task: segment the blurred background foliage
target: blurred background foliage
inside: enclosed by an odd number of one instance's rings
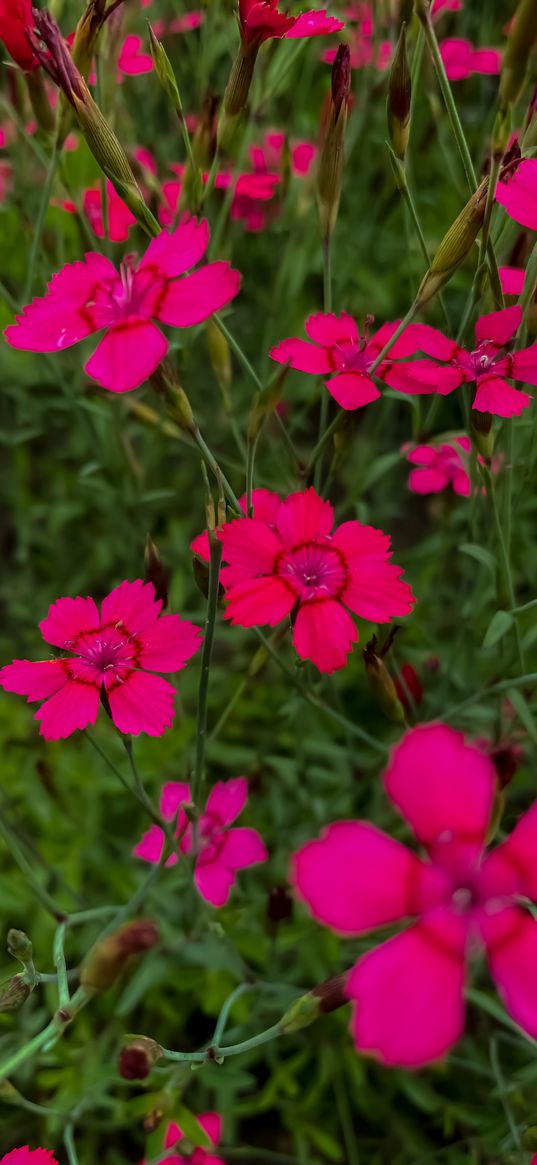
[[[143,905],[159,921],[162,942],[127,979],[84,1011],[55,1047],[12,1077],[17,1093],[1,1092],[0,1150],[27,1142],[55,1147],[63,1161],[62,1134],[73,1113],[80,1164],[139,1162],[146,1151],[145,1117],[166,1102],[172,1117],[182,1099],[194,1113],[217,1108],[225,1118],[222,1154],[227,1161],[414,1165],[521,1160],[521,1132],[537,1121],[537,1062],[531,1045],[509,1026],[479,964],[471,971],[480,1006],[470,1004],[467,1036],[444,1065],[418,1074],[383,1069],[355,1055],[345,1008],[301,1033],[198,1072],[171,1073],[158,1067],[144,1084],[119,1079],[116,1056],[125,1032],[145,1032],[169,1047],[194,1049],[209,1038],[223,1002],[239,982],[255,982],[232,1009],[228,1043],[273,1023],[296,994],[348,966],[368,942],[340,941],[295,906],[290,918],[276,925],[267,918],[268,892],[286,882],[290,853],[329,820],[360,815],[404,838],[406,831],[382,795],[377,752],[300,696],[272,661],[247,674],[259,644],[253,633],[231,628],[219,619],[209,697],[208,781],[246,774],[251,786],[245,821],[263,832],[271,861],[240,877],[228,907],[216,913],[195,896],[183,866],[162,872]],[[205,494],[198,453],[187,441],[140,422],[131,405],[143,401],[165,419],[161,402],[148,385],[123,398],[110,395],[83,376],[84,344],[53,357],[15,352],[0,347],[1,506],[0,659],[40,658],[38,622],[59,595],[91,594],[98,600],[122,579],[141,577],[146,533],[156,540],[170,576],[170,608],[202,624],[206,605],[193,580],[189,542],[205,523]],[[346,418],[328,490],[339,520],[356,517],[388,532],[419,602],[396,639],[390,666],[411,662],[423,686],[423,702],[410,713],[412,721],[441,717],[478,739],[517,741],[524,755],[506,803],[505,829],[534,798],[537,726],[529,688],[486,689],[518,674],[512,633],[483,641],[503,597],[498,593],[497,542],[487,498],[417,497],[407,489],[408,468],[399,447],[423,434],[429,400],[386,392],[383,400]],[[5,695],[0,702],[1,820],[16,838],[40,881],[67,912],[126,903],[148,872],[130,855],[147,819],[88,741],[79,735],[55,745],[42,742],[24,700]],[[354,70],[343,194],[333,250],[334,307],[360,320],[394,320],[406,311],[423,273],[423,262],[391,174],[385,142],[386,74],[371,67]],[[322,264],[313,181],[293,178],[264,232],[248,233],[241,222],[226,223],[217,250],[243,272],[242,292],[225,317],[264,382],[275,371],[267,356],[271,344],[302,332],[305,316],[323,306]],[[248,122],[232,160],[241,170],[248,146],[271,128],[282,128],[291,140],[316,137],[331,70],[319,57],[328,41],[271,42],[259,56]],[[12,191],[0,208],[0,323],[7,326],[23,295],[28,254],[45,176],[46,143],[23,130],[29,118],[21,78],[6,64],[2,84],[2,120],[20,123],[4,155],[13,167]],[[466,201],[466,182],[428,59],[415,96],[408,170],[431,252]],[[234,356],[229,411],[211,365],[206,327],[171,335],[174,358],[203,433],[239,494],[244,490],[244,435],[255,388]],[[181,137],[154,74],[116,79],[113,45],[103,39],[101,103],[127,150],[145,146],[155,154],[161,180],[184,155]],[[535,417],[531,409],[513,423],[512,483],[506,465],[510,423],[495,422],[501,513],[512,488],[512,564],[517,604],[533,599],[536,573]],[[221,97],[238,37],[231,4],[209,0],[201,29],[166,40],[186,110],[199,111],[208,92]],[[136,742],[137,763],[155,802],[164,781],[189,779],[195,738],[199,658],[180,676],[176,724],[162,739]],[[322,701],[386,744],[399,735],[372,700],[358,646],[344,671],[328,678],[302,667],[300,678]],[[12,925],[30,933],[38,971],[51,974],[54,924],[1,841],[0,939]],[[453,87],[477,171],[487,163],[498,78],[475,75]],[[310,377],[289,373],[279,412],[304,464],[316,441],[321,387]],[[46,217],[34,284],[37,295],[60,264],[78,258],[88,244],[78,219],[52,204]],[[468,0],[463,11],[442,16],[441,34],[468,37],[475,45],[500,47],[513,3]],[[286,493],[304,484],[275,418],[268,419],[259,442],[255,483]],[[56,1007],[55,983],[43,983],[16,1015],[0,1015],[1,1058],[41,1030]],[[100,177],[83,141],[65,157],[63,174],[76,201]],[[493,225],[501,263],[520,262],[530,243],[498,210]],[[125,5],[124,29],[145,36],[145,16],[165,19],[185,12],[183,4],[158,0],[144,13],[135,1]],[[444,293],[454,335],[472,282],[473,255]],[[67,931],[67,965],[75,969],[102,926],[97,920]],[[461,431],[460,404],[456,394],[441,401],[434,433]],[[94,737],[113,763],[125,770],[124,752],[103,714]],[[377,34],[394,42],[399,28],[389,3],[374,4]],[[531,611],[519,621],[529,673],[537,630]],[[65,34],[73,29],[82,4],[68,1],[53,6]],[[143,235],[134,229],[127,244],[103,244],[114,260],[146,246]],[[213,229],[222,213],[222,194],[213,194],[207,211]],[[436,300],[423,318],[443,327]],[[285,639],[279,653],[294,668],[293,650]],[[517,112],[520,126],[531,91],[526,87]],[[6,953],[0,960],[6,978],[15,966]],[[67,193],[58,178],[53,198],[60,203]],[[364,645],[372,628],[360,625]]]

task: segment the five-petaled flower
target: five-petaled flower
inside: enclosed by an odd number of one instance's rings
[[[344,27],[343,22],[327,15],[326,10],[309,10],[297,16],[290,16],[278,10],[278,0],[239,0],[239,22],[242,40],[246,46],[259,46],[268,39],[277,38],[307,38],[338,31]]]
[[[27,1145],[10,1151],[0,1159],[0,1165],[59,1165],[51,1151],[41,1148],[30,1150]]]
[[[509,216],[521,225],[537,232],[537,158],[523,159],[513,175],[506,181],[498,182],[496,190],[496,199],[504,208]]]
[[[460,496],[469,496],[471,491],[471,483],[467,462],[471,447],[470,439],[464,435],[456,438],[451,442],[444,442],[437,445],[419,445],[409,448],[404,448],[407,460],[414,466],[408,478],[408,486],[414,493],[421,494],[439,493],[451,486],[454,492]]]
[[[34,662],[20,659],[0,669],[0,686],[7,691],[26,696],[29,701],[44,700],[34,717],[41,723],[40,732],[48,740],[61,739],[96,722],[101,698],[119,732],[136,735],[142,732],[158,737],[171,725],[174,715],[175,688],[155,672],[175,672],[182,668],[200,646],[201,633],[197,627],[176,615],[159,616],[163,602],[156,600],[153,584],[123,581],[102,601],[100,613],[92,597],[61,598],[51,605],[47,616],[39,625],[44,641],[70,655]]]
[[[222,1133],[222,1118],[217,1112],[208,1112],[197,1115],[198,1123],[207,1135],[212,1147],[216,1147],[221,1139]],[[223,1158],[200,1146],[196,1146],[192,1153],[188,1155],[188,1162],[192,1165],[225,1165]],[[164,1144],[166,1151],[174,1148],[185,1135],[179,1126],[174,1122],[170,1122],[167,1128]],[[182,1154],[176,1157],[167,1155],[158,1165],[174,1164],[186,1161]]]
[[[39,67],[39,62],[30,44],[28,33],[35,27],[32,12],[32,0],[0,0],[0,43],[3,43],[10,55],[22,70],[30,72]]]
[[[385,374],[386,381],[394,388],[405,393],[418,394],[436,392],[446,396],[461,385],[476,382],[476,391],[472,406],[475,411],[504,417],[517,416],[531,403],[531,396],[507,384],[506,377],[537,385],[537,344],[513,353],[505,352],[505,347],[517,332],[522,316],[521,307],[515,306],[482,316],[475,327],[476,347],[469,352],[430,325],[410,324],[405,334],[407,342],[439,363],[426,360],[396,363]]]
[[[384,323],[373,336],[368,336],[369,317],[362,337],[353,318],[344,312],[339,315],[319,313],[309,316],[305,323],[305,330],[310,342],[297,338],[291,338],[283,341],[271,350],[270,355],[273,360],[304,372],[316,375],[330,374],[330,379],[325,382],[326,387],[340,406],[347,410],[353,410],[366,405],[381,396],[370,374],[369,370],[384,346],[396,329],[397,323]],[[416,348],[408,348],[406,331],[391,348],[388,360],[381,363],[374,373],[381,380],[392,360],[409,354]]]
[[[312,661],[320,671],[329,673],[343,667],[358,633],[349,610],[368,621],[382,623],[410,613],[414,600],[410,587],[401,580],[402,569],[390,562],[390,538],[381,531],[356,521],[348,521],[333,530],[334,516],[332,505],[310,488],[290,495],[282,501],[269,493],[272,512],[263,519],[257,507],[253,517],[238,518],[224,525],[219,534],[223,544],[223,562],[220,577],[226,591],[227,606],[226,615],[233,625],[247,627],[276,624],[291,615],[293,626],[293,642],[299,657]],[[266,513],[266,496],[262,504]]]
[[[348,976],[346,992],[355,1003],[352,1028],[358,1050],[372,1054],[387,1064],[415,1068],[442,1057],[464,1033],[464,990],[468,957],[474,948],[485,948],[492,976],[511,1017],[535,1039],[537,1035],[537,922],[520,899],[537,901],[537,802],[519,821],[512,834],[486,857],[484,848],[496,787],[495,765],[481,750],[466,743],[462,735],[444,724],[431,724],[410,730],[393,751],[384,779],[386,792],[429,855],[425,861],[366,821],[339,821],[329,826],[320,840],[309,842],[294,856],[292,878],[297,891],[315,918],[343,935],[357,935],[405,919],[417,919],[406,930],[360,957]]]
[[[118,273],[111,261],[102,254],[87,252],[84,260],[67,265],[54,275],[44,298],[35,299],[4,333],[8,343],[15,348],[33,351],[50,352],[64,349],[103,329],[105,334],[85,366],[86,373],[107,389],[121,393],[137,388],[154,372],[168,351],[168,341],[153,321],[181,328],[197,325],[227,304],[238,294],[241,275],[226,262],[209,263],[189,274],[185,274],[200,261],[210,243],[207,221],[185,216],[173,233],[164,231],[151,241],[142,260],[127,256]]]
[[[268,859],[268,852],[257,830],[247,827],[228,828],[245,808],[248,792],[247,781],[243,776],[215,784],[210,793],[205,808],[197,824],[197,834],[187,818],[184,807],[192,802],[188,783],[168,782],[162,790],[159,809],[164,820],[175,823],[175,834],[179,840],[179,849],[185,854],[195,853],[194,882],[203,898],[216,907],[223,907],[227,902],[239,870]],[[155,864],[160,861],[165,841],[163,829],[153,824],[133,850],[136,856]],[[172,865],[178,861],[178,855],[172,854],[165,864]]]

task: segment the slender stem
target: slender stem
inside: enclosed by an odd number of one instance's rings
[[[24,874],[36,896],[57,922],[64,922],[67,913],[61,909],[36,876],[32,866],[15,837],[14,831],[7,823],[0,813],[0,834],[15,861]]]
[[[189,432],[200,451],[204,461],[222,487],[225,494],[233,509],[238,515],[243,516],[243,512],[236,496],[231,486],[202,435],[196,424]]]
[[[517,677],[513,677],[479,689],[460,703],[453,705],[446,710],[442,710],[443,719],[447,721],[462,711],[490,696],[500,695],[512,688],[528,688],[537,685],[537,672],[536,672]]]
[[[250,681],[250,676],[246,675],[241,680],[225,708],[216,724],[208,736],[207,742],[210,746],[217,738],[228,719],[235,706],[243,694]]]
[[[418,306],[415,300],[408,311],[384,346],[368,369],[368,375],[372,376],[406,328],[415,316]]]
[[[537,278],[537,246],[536,244],[530,257],[526,270],[523,290],[519,300],[519,304],[522,310],[522,324],[524,324],[533,301],[535,295]]]
[[[162,1057],[172,1062],[180,1062],[205,1063],[209,1061],[224,1059],[228,1057],[238,1055],[271,1041],[284,1034],[279,1023],[264,1031],[237,1044],[224,1047],[213,1045],[203,1051],[186,1053],[162,1048]]]
[[[213,318],[217,326],[227,341],[245,370],[259,391],[263,390],[263,385],[261,381],[239,343],[228,329],[219,315],[215,314]]]
[[[505,1082],[501,1068],[498,1049],[498,1042],[496,1038],[492,1037],[489,1044],[490,1054],[490,1059],[498,1091],[510,1131],[513,1142],[520,1151],[522,1147],[520,1134],[513,1116],[507,1097],[507,1091]]]
[[[514,587],[509,555],[499,513],[493,476],[487,465],[481,467],[481,471],[485,480],[492,507],[500,554],[500,564],[510,608],[514,609],[516,605]],[[524,657],[519,627],[515,620],[514,626],[515,636],[521,674],[525,671]]]
[[[219,593],[219,574],[222,555],[222,544],[212,531],[210,537],[210,553],[208,603],[201,663],[201,670],[198,697],[195,764],[191,789],[193,803],[198,811],[204,776],[205,752],[207,729],[207,705],[210,670],[214,639]]]
[[[64,1130],[63,1136],[65,1148],[67,1154],[69,1165],[79,1165],[78,1157],[75,1145],[73,1127],[72,1123],[69,1123]]]
[[[202,195],[201,204],[202,206],[209,197],[213,190],[218,170],[219,162],[219,152],[217,146],[208,176]],[[195,167],[195,162],[192,154],[192,160],[191,164]],[[190,145],[190,139],[187,130],[187,136]]]
[[[335,434],[345,418],[345,411],[339,408],[336,414],[330,423],[324,430],[313,450],[309,461],[305,471],[305,476],[309,477],[312,471],[317,464],[326,446]],[[328,401],[328,394],[326,390],[321,402]]]
[[[261,427],[254,437],[248,436],[247,447],[246,470],[246,512],[248,516],[252,516],[253,511],[252,502],[252,498],[254,483],[255,458],[261,430]]]
[[[59,161],[59,151],[57,145],[55,144],[50,158],[46,180],[43,188],[31,244],[26,282],[24,292],[24,303],[28,302],[32,294],[36,263],[39,250],[44,222]]]
[[[57,929],[54,937],[53,948],[53,956],[57,974],[59,1005],[60,1008],[68,1008],[70,1004],[70,997],[64,948],[64,944],[66,931],[66,924],[62,923]]]
[[[237,999],[241,997],[247,991],[252,989],[253,984],[246,983],[242,983],[232,992],[225,1002],[219,1015],[213,1038],[214,1045],[218,1047],[223,1036],[229,1015],[232,1008]]]
[[[324,383],[321,388],[321,396],[318,437],[316,449],[320,451],[315,458],[314,487],[319,493],[322,471],[322,453],[326,444],[323,440],[328,424],[330,398]],[[331,235],[327,234],[322,242],[323,272],[323,309],[326,314],[332,311],[332,258]]]
[[[430,266],[431,260],[416,206],[408,182],[405,165],[395,154],[391,146],[386,143],[393,172],[398,189],[408,209],[414,230],[426,267]],[[450,321],[442,294],[438,291],[438,299],[447,329],[451,329]]]

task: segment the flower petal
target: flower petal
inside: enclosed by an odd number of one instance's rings
[[[505,344],[516,334],[522,318],[522,310],[518,304],[502,310],[484,315],[479,318],[475,327],[476,341],[491,340],[501,347]]]
[[[419,468],[411,471],[409,475],[408,484],[411,491],[421,495],[440,492],[447,488],[449,481],[447,474],[437,469],[431,469]]]
[[[465,868],[476,859],[483,846],[490,817],[495,788],[495,769],[489,758],[479,749],[466,743],[463,735],[446,725],[440,723],[420,726],[407,731],[398,745],[392,750],[389,765],[383,777],[388,796],[409,823],[417,838],[429,851],[436,862],[448,868]]]
[[[354,318],[343,311],[339,316],[333,313],[316,313],[308,317],[305,323],[305,330],[310,339],[321,346],[328,348],[344,344],[358,344],[360,339],[358,328]]]
[[[349,573],[349,581],[340,599],[349,609],[363,618],[373,622],[386,622],[392,618],[409,614],[415,601],[408,584],[401,580],[402,568],[389,562],[391,541],[383,532],[355,521],[350,521],[341,525],[335,530],[332,543],[344,555]]]
[[[134,316],[130,316],[120,322],[115,324],[108,330],[87,362],[84,369],[87,375],[112,392],[121,393],[133,390],[147,380],[164,358],[168,350],[168,342],[160,330],[151,321]]]
[[[138,266],[138,271],[148,267],[155,267],[159,274],[168,278],[176,278],[195,266],[204,255],[209,242],[210,234],[208,222],[204,219],[200,220],[186,214],[173,232],[162,231],[156,238],[152,240]]]
[[[298,16],[289,30],[283,34],[288,39],[293,39],[324,35],[341,30],[345,26],[343,22],[334,17],[328,16],[326,10],[312,10],[303,12]]]
[[[505,266],[499,268],[500,281],[503,294],[507,296],[511,295],[518,296],[522,293],[524,285],[525,273],[523,268]]]
[[[62,350],[73,345],[102,328],[109,322],[109,312],[105,313],[102,306],[94,300],[103,283],[120,284],[117,272],[109,260],[97,253],[88,252],[83,260],[65,266],[52,277],[44,297],[34,299],[16,319],[16,323],[6,329],[4,334],[7,341],[13,348],[41,352],[48,352]]]
[[[130,636],[138,635],[156,621],[162,608],[162,600],[156,600],[154,586],[150,583],[145,583],[141,580],[129,581],[125,580],[114,588],[101,604],[101,627],[120,624]]]
[[[269,855],[266,847],[260,835],[255,829],[247,827],[240,827],[231,829],[225,833],[219,859],[232,870],[238,870],[267,860]]]
[[[461,370],[450,365],[439,365],[427,360],[416,360],[412,361],[387,364],[382,371],[382,378],[389,386],[398,391],[414,395],[436,392],[440,395],[447,395],[456,389],[464,381],[464,376]]]
[[[537,898],[537,864],[535,857],[537,850],[537,802],[520,818],[513,831],[501,844],[488,854],[482,868],[482,876],[487,896],[524,896],[533,899]]]
[[[218,861],[204,862],[198,860],[195,867],[194,880],[198,890],[202,897],[216,907],[222,907],[227,903],[231,889],[235,881],[235,873],[222,863]]]
[[[59,599],[49,607],[47,617],[39,623],[39,628],[45,641],[64,650],[76,651],[78,642],[88,633],[100,630],[100,619],[98,610],[94,601],[91,597],[66,597]]]
[[[343,372],[325,382],[325,386],[341,408],[351,411],[364,406],[379,398],[381,394],[369,376],[355,372]]]
[[[221,1139],[222,1135],[223,1123],[222,1117],[216,1112],[208,1112],[199,1115],[197,1118],[199,1123],[206,1133],[213,1145],[217,1145]]]
[[[281,579],[274,577],[262,577],[241,580],[234,583],[226,593],[227,605],[225,614],[232,624],[246,627],[266,625],[274,626],[289,614],[296,602],[296,596],[292,587]]]
[[[184,667],[187,662],[200,648],[202,637],[200,629],[190,622],[181,618],[177,615],[165,615],[145,629],[140,637],[141,652],[138,659],[139,666],[143,669],[160,672],[175,672]]]
[[[477,389],[472,408],[478,412],[486,412],[503,417],[520,416],[523,410],[531,404],[531,397],[527,394],[514,388],[499,376],[480,377],[477,384]]]
[[[163,818],[168,821],[173,821],[183,803],[189,803],[191,799],[190,786],[184,782],[167,782],[162,788],[159,805],[160,811]]]
[[[480,928],[487,949],[490,971],[507,1010],[516,1023],[535,1039],[537,1035],[537,978],[535,972],[537,961],[537,921],[524,909],[513,906],[488,915],[481,911]]]
[[[228,304],[239,293],[241,275],[226,262],[214,262],[206,265],[176,282],[170,283],[156,314],[161,322],[176,327],[188,327],[197,325]]]
[[[165,842],[165,836],[163,830],[154,823],[143,835],[141,839],[133,849],[133,854],[143,860],[152,864],[158,864],[161,858]]]
[[[206,812],[216,817],[222,825],[228,825],[235,821],[245,807],[248,796],[248,784],[246,778],[241,776],[227,781],[219,781],[214,785],[209,794],[206,805]]]
[[[341,603],[334,599],[311,600],[301,604],[295,621],[293,633],[293,644],[300,658],[311,660],[320,672],[329,674],[344,667],[353,644],[358,638],[358,632],[352,619]]]
[[[275,560],[282,548],[280,541],[272,529],[264,522],[256,518],[236,518],[224,525],[220,535],[223,546],[223,558],[240,577],[251,577],[257,574],[270,574]]]
[[[523,159],[512,178],[507,182],[498,182],[496,190],[496,199],[513,219],[528,229],[537,230],[537,159]]]
[[[76,730],[95,724],[99,708],[100,694],[100,685],[72,679],[47,700],[36,713],[34,718],[41,722],[40,733],[46,740],[55,740],[67,738]]]
[[[309,488],[303,491],[296,492],[288,496],[282,503],[278,513],[276,525],[279,532],[285,543],[292,546],[302,542],[316,539],[319,535],[330,534],[333,524],[333,508],[329,502],[325,501],[317,494],[313,488]]]
[[[124,679],[120,681],[113,679],[107,687],[107,694],[113,721],[120,733],[136,735],[143,732],[150,736],[160,736],[171,726],[175,713],[175,690],[172,685],[158,676],[143,672],[129,671]]]
[[[464,990],[467,929],[465,921],[446,908],[440,908],[425,916],[419,923],[369,952],[358,961],[347,979],[346,992],[355,1002],[352,1029],[357,1048],[376,1057],[386,1064],[408,1068],[417,1068],[443,1057],[462,1035],[464,1027]]]
[[[291,880],[297,892],[317,920],[342,934],[359,935],[373,928],[419,914],[444,900],[450,886],[440,872],[423,862],[404,846],[368,823],[359,821],[340,821],[328,826],[319,840],[307,842],[293,857]]]
[[[320,347],[299,338],[290,338],[273,347],[270,352],[270,358],[279,363],[309,374],[325,374],[333,370],[333,364],[327,351]]]
[[[537,385],[537,343],[514,353],[512,359],[512,378],[533,385]]]
[[[69,674],[65,665],[68,661],[56,660],[35,661],[15,660],[10,664],[0,669],[0,686],[6,691],[26,696],[28,701],[41,700],[52,695],[64,686],[69,680]]]

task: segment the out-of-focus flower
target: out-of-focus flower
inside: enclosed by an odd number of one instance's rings
[[[210,792],[205,809],[197,823],[197,832],[186,816],[184,806],[191,804],[190,787],[186,783],[170,782],[163,787],[160,802],[160,812],[165,821],[175,822],[174,833],[179,839],[179,849],[184,854],[192,854],[196,845],[194,880],[199,893],[214,906],[221,907],[227,903],[238,870],[267,860],[268,853],[262,839],[256,830],[247,827],[229,828],[245,807],[248,794],[247,781],[243,776],[224,782],[218,782]],[[159,826],[152,825],[132,851],[135,855],[151,863],[158,863],[161,858],[166,837]],[[170,867],[179,860],[177,854],[172,854],[165,863]]]
[[[394,683],[397,695],[407,715],[412,709],[412,705],[420,706],[423,701],[423,687],[415,668],[409,662],[405,662],[401,666],[398,673],[394,675]]]
[[[152,71],[154,67],[152,57],[143,50],[142,40],[139,36],[130,34],[125,38],[120,51],[118,59],[118,68],[121,73],[128,75],[138,75],[147,73]]]
[[[271,491],[261,488],[252,490],[252,514],[258,520],[272,525],[276,521],[276,517],[281,505],[279,497]],[[208,532],[205,530],[194,538],[190,545],[190,550],[205,562],[210,563],[210,545]],[[239,499],[239,505],[246,516],[247,510],[247,497],[244,493]],[[221,531],[222,527],[217,527],[217,536]]]
[[[13,173],[10,163],[5,161],[0,160],[0,204],[4,203],[8,197],[12,187]]]
[[[259,46],[268,39],[277,38],[299,39],[328,34],[341,30],[344,26],[342,21],[327,15],[326,10],[309,10],[297,16],[290,16],[278,10],[278,0],[239,0],[239,20],[241,35],[244,44],[249,47]]]
[[[493,48],[477,49],[468,41],[460,38],[447,38],[440,43],[440,52],[448,79],[452,81],[462,80],[474,73],[492,75],[499,75],[501,68],[501,53]]]
[[[216,1147],[221,1139],[223,1122],[221,1116],[215,1112],[208,1112],[197,1115],[198,1122],[207,1135],[212,1147]],[[189,1153],[187,1158],[191,1165],[226,1165],[225,1161],[219,1156],[214,1155],[211,1150],[204,1149],[200,1146],[196,1146],[191,1154]],[[164,1144],[164,1148],[168,1150],[176,1146],[183,1139],[185,1135],[176,1123],[171,1122],[167,1129]],[[170,1157],[169,1155],[158,1164],[163,1165],[171,1161],[172,1165],[185,1160],[184,1156]]]
[[[169,27],[169,31],[176,34],[180,34],[197,29],[201,26],[205,18],[204,10],[194,10],[184,14],[184,15],[176,18],[172,21]]]
[[[332,506],[311,489],[289,495],[280,504],[269,522],[256,516],[237,519],[225,524],[219,535],[222,541],[224,566],[219,573],[227,598],[226,616],[232,624],[247,627],[266,625],[274,626],[290,616],[293,624],[293,643],[300,658],[311,660],[321,672],[330,673],[345,666],[347,656],[358,637],[357,629],[349,611],[370,622],[383,623],[410,612],[415,601],[410,588],[401,578],[402,569],[391,562],[391,539],[381,531],[352,520],[333,530],[334,516]]]
[[[431,15],[433,18],[438,18],[444,12],[454,12],[462,10],[462,0],[432,0],[431,9]]]
[[[136,225],[137,221],[135,217],[117,193],[111,183],[107,178],[106,183],[106,233],[104,222],[101,187],[92,187],[84,192],[82,207],[94,234],[99,238],[107,237],[113,242],[122,242],[127,240],[131,228]],[[63,208],[70,213],[76,213],[77,207],[72,201],[68,200],[62,203]]]
[[[511,178],[506,181],[498,182],[496,190],[496,199],[504,208],[510,217],[526,228],[537,231],[537,159],[531,158],[522,161]]]
[[[136,735],[142,732],[158,737],[171,725],[174,714],[175,688],[153,672],[175,672],[181,669],[200,647],[201,630],[177,615],[159,616],[163,604],[155,599],[154,586],[138,581],[124,581],[103,600],[100,613],[92,597],[61,598],[51,605],[47,616],[39,625],[44,641],[69,655],[36,662],[19,659],[0,669],[0,685],[4,690],[26,696],[29,701],[45,701],[33,717],[40,722],[40,734],[49,740],[61,739],[94,723],[102,700],[119,732]]]
[[[537,984],[533,970],[537,956],[537,922],[522,903],[537,898],[537,802],[519,821],[512,834],[487,856],[483,853],[497,786],[496,772],[491,759],[445,724],[432,724],[409,730],[393,751],[383,779],[388,796],[410,826],[429,859],[425,861],[366,821],[339,821],[327,828],[320,840],[307,843],[294,857],[291,881],[315,918],[343,935],[356,936],[401,920],[413,920],[407,929],[361,956],[347,978],[346,993],[356,1003],[351,1027],[358,1050],[373,1055],[386,1064],[416,1069],[445,1055],[464,1032],[464,990],[468,955],[477,946],[486,950],[491,973],[509,1015],[534,1039],[537,1034]]]
[[[31,0],[0,0],[0,40],[18,66],[25,71],[33,71],[39,67],[39,61],[29,41],[28,34],[34,27],[34,21]]]
[[[224,170],[217,173],[214,183],[215,189],[228,191],[233,185],[234,189],[230,212],[230,219],[243,221],[246,229],[250,231],[260,231],[265,223],[263,204],[271,200],[280,181],[279,175],[253,172],[235,175],[230,170]],[[163,226],[169,226],[174,222],[179,208],[187,168],[182,164],[170,167],[176,175],[176,179],[165,181],[162,185],[162,202],[158,212],[159,223]],[[208,178],[208,172],[203,172],[201,181],[206,185]]]
[[[66,266],[53,276],[44,298],[34,300],[5,332],[6,341],[14,348],[48,352],[62,350],[104,329],[105,335],[85,366],[86,373],[109,391],[125,392],[136,388],[154,372],[168,351],[168,342],[153,320],[175,327],[190,327],[198,324],[230,302],[239,292],[240,276],[227,262],[209,263],[190,274],[184,274],[200,261],[208,246],[209,230],[207,221],[185,216],[173,233],[163,232],[151,241],[142,260],[128,256],[118,271],[102,254],[87,252],[84,260]]]
[[[467,458],[471,448],[470,438],[461,435],[450,442],[433,445],[417,445],[406,452],[406,458],[415,467],[409,475],[408,486],[415,493],[421,494],[440,493],[450,486],[455,493],[461,496],[470,496],[471,484],[467,463]]]
[[[41,1148],[31,1150],[26,1146],[11,1150],[0,1159],[0,1165],[59,1165],[51,1151]]]
[[[523,289],[525,277],[525,272],[523,268],[505,266],[499,268],[499,274],[502,291],[505,296],[520,296]]]
[[[427,360],[394,363],[385,374],[386,381],[394,388],[405,393],[416,394],[437,392],[444,396],[464,384],[476,383],[476,391],[472,406],[475,411],[504,417],[517,416],[531,403],[531,396],[508,385],[506,377],[537,385],[537,344],[513,353],[505,352],[505,347],[515,336],[521,321],[521,308],[517,305],[481,317],[475,326],[476,347],[469,352],[429,325],[411,324],[405,333],[408,344],[415,343],[415,348],[434,358],[434,362]]]

